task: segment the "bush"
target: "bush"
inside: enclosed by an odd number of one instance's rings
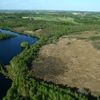
[[[30,46],[28,42],[26,41],[25,41],[21,43],[21,47],[24,48],[29,48]]]

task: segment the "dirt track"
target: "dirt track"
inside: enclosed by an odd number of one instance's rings
[[[70,39],[66,38],[62,38],[55,44],[51,44],[43,46],[40,51],[40,57],[36,60],[38,61],[34,61],[33,64],[32,69],[33,67],[33,75],[35,76],[43,79],[46,80],[61,84],[66,84],[69,86],[81,88],[89,88],[92,92],[94,94],[99,94],[100,96],[100,51],[94,48],[91,42],[92,41],[84,40]]]

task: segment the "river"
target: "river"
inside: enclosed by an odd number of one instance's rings
[[[21,42],[26,41],[30,44],[30,45],[35,43],[37,40],[37,38],[22,34],[21,34],[14,32],[8,30],[0,29],[0,33],[1,32],[5,34],[12,34],[17,36],[14,38],[7,39],[3,40],[0,40],[0,64],[6,65],[9,64],[10,60],[15,56],[21,52],[22,50],[21,45],[20,47]],[[7,91],[11,86],[11,80],[10,79],[6,79],[1,73],[0,76],[0,100],[5,96]]]

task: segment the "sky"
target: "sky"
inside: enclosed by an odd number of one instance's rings
[[[100,0],[0,0],[0,10],[3,10],[1,9],[6,10],[67,10],[82,11],[100,11]]]

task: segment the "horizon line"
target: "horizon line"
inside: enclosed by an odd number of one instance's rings
[[[0,9],[0,11],[63,11],[68,12],[66,11],[79,12],[100,12],[100,11],[92,10],[64,10],[60,9],[62,10],[58,9]]]

